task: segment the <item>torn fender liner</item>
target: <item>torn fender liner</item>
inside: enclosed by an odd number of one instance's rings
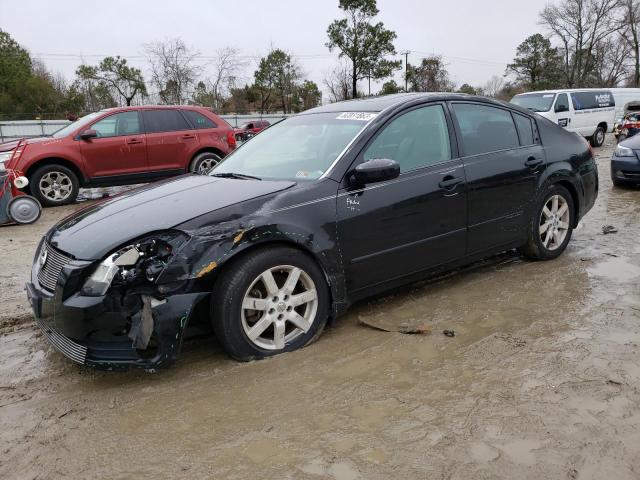
[[[149,343],[154,327],[154,322],[151,303],[153,297],[146,295],[141,295],[142,303],[142,309],[132,317],[132,325],[129,333],[129,337],[133,342],[132,346],[136,349],[146,349]]]

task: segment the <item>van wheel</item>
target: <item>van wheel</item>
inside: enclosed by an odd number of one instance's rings
[[[213,168],[222,160],[221,157],[214,153],[209,152],[205,152],[196,156],[192,161],[188,171],[202,175],[206,174]]]
[[[75,173],[67,167],[61,165],[51,164],[37,169],[30,177],[30,190],[32,194],[43,206],[50,207],[64,205],[75,202],[79,191],[79,181]]]
[[[604,144],[606,133],[605,129],[601,126],[598,126],[596,130],[589,140],[591,145],[594,147],[600,147]]]
[[[328,319],[330,308],[330,295],[323,273],[312,258],[297,250],[283,247],[265,249],[245,257],[234,263],[218,278],[214,287],[210,305],[213,330],[221,345],[232,358],[241,361],[259,359],[298,349],[310,343],[319,337]]]
[[[574,219],[574,202],[570,193],[564,186],[551,184],[547,187],[530,221],[528,229],[528,242],[520,249],[526,258],[537,260],[552,260],[562,254],[571,239]]]

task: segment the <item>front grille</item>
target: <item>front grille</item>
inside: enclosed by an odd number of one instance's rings
[[[87,352],[87,348],[74,342],[47,325],[40,319],[36,317],[36,321],[43,333],[55,348],[68,358],[78,363],[83,364],[85,363]]]
[[[55,290],[59,276],[63,267],[69,263],[71,259],[51,246],[45,241],[42,245],[37,261],[37,262],[41,262],[46,251],[46,260],[44,261],[44,265],[40,264],[37,276],[41,287],[52,292]]]

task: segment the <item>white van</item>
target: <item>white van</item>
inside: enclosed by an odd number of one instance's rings
[[[569,89],[565,90],[553,90],[533,92],[517,95],[511,99],[511,103],[527,108],[554,122],[570,131],[576,132],[587,138],[594,147],[600,147],[604,142],[606,132],[613,132],[616,116],[616,104],[614,96],[610,89]]]

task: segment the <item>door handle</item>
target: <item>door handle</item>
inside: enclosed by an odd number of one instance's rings
[[[525,163],[525,166],[532,168],[534,168],[542,164],[543,162],[544,161],[533,156],[530,156]]]
[[[143,141],[139,139],[135,138],[131,138],[127,139],[127,144],[139,144],[143,143]]]
[[[181,137],[181,138],[187,140],[191,139],[195,139],[196,137],[195,135],[187,134],[186,134]]]
[[[439,187],[445,189],[449,190],[453,190],[457,185],[463,182],[463,179],[460,177],[454,177],[449,175],[444,177],[442,181],[439,182]]]

